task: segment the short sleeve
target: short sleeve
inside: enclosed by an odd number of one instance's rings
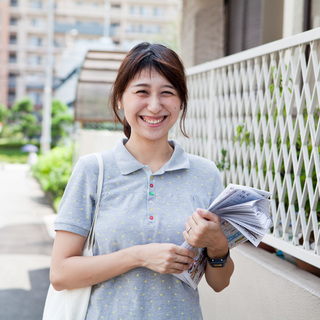
[[[212,200],[213,200],[218,197],[218,195],[222,192],[224,188],[221,177],[221,173],[220,172],[216,166],[214,162],[213,165],[213,181],[214,181],[212,193]]]
[[[80,159],[75,166],[66,188],[60,204],[57,217],[54,224],[55,230],[67,231],[81,235],[86,237],[90,229],[95,204],[98,169],[97,160],[94,155],[91,155],[80,158]]]

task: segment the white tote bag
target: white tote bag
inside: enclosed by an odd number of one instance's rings
[[[57,291],[53,288],[52,284],[50,284],[46,300],[43,316],[43,320],[81,320],[85,319],[90,298],[91,292],[91,286],[77,289]],[[97,190],[97,202],[95,208],[95,212],[90,230],[84,246],[83,256],[93,256],[92,247],[94,243],[94,231],[95,223],[98,215],[103,179],[103,163],[101,155],[97,153],[93,154],[97,157],[99,165],[99,172]]]

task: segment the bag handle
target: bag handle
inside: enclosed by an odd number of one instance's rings
[[[89,250],[93,246],[95,238],[94,235],[94,230],[99,210],[101,194],[102,189],[103,177],[103,162],[102,157],[100,153],[94,153],[98,161],[99,167],[99,172],[97,186],[97,199],[95,207],[95,211],[93,219],[89,233],[87,239],[87,247]]]

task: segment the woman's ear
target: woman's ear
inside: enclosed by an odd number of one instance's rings
[[[123,108],[121,103],[121,99],[118,99],[118,103],[117,103],[119,111],[120,110],[124,109]]]

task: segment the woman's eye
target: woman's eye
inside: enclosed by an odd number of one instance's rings
[[[139,94],[147,94],[147,91],[145,90],[140,90],[136,92]]]
[[[166,94],[173,95],[173,92],[167,91],[165,91],[161,93]]]

